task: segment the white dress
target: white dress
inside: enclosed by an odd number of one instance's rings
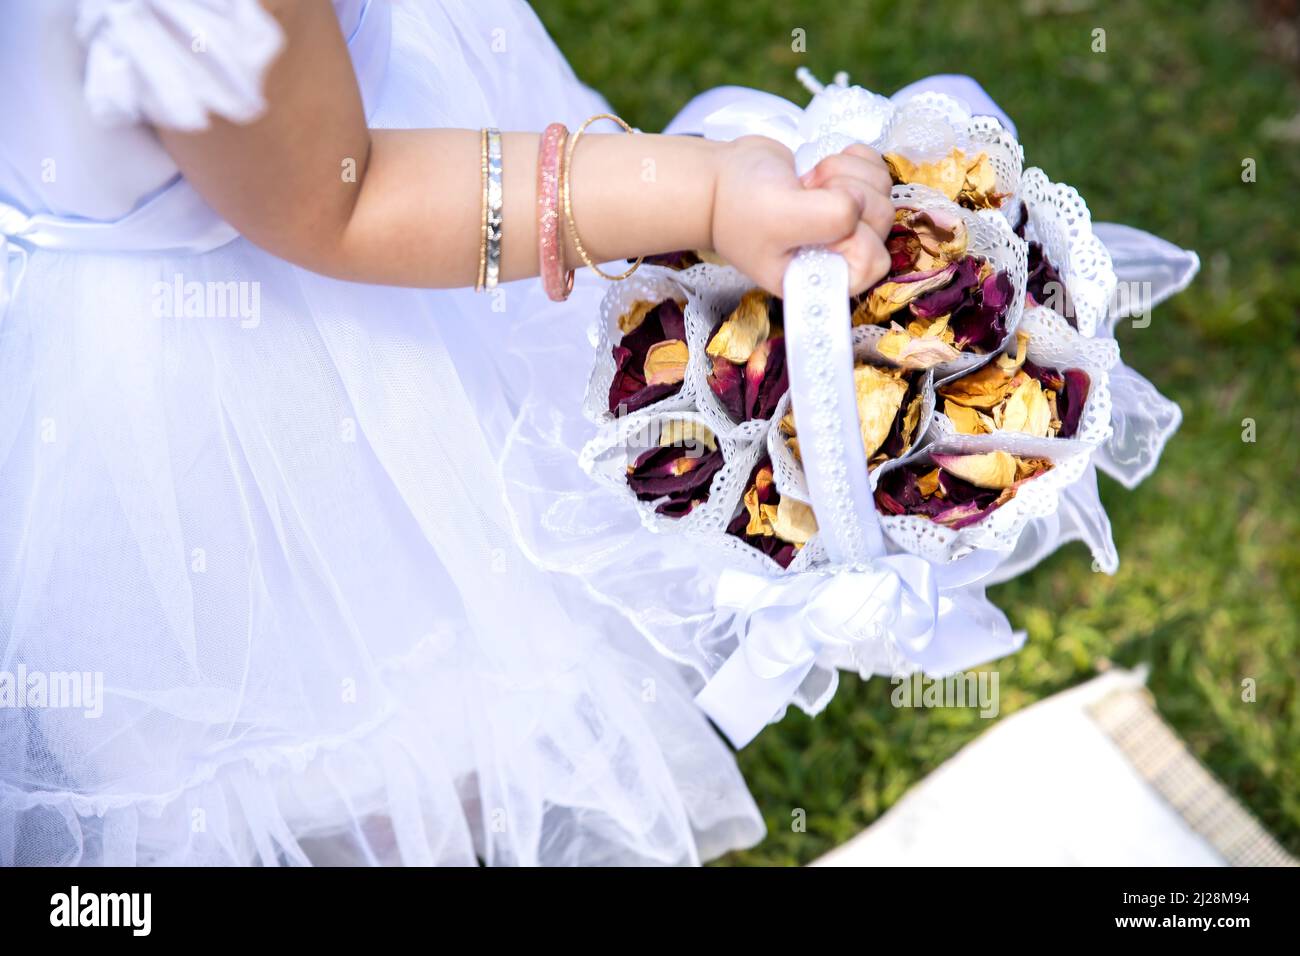
[[[48,0],[4,4],[0,48],[0,266],[0,503],[0,864],[522,864],[695,863],[760,840],[765,828],[726,747],[691,701],[700,681],[576,577],[546,571],[529,534],[557,489],[528,490],[549,463],[529,454],[519,410],[530,389],[526,370],[549,345],[514,333],[549,321],[550,343],[581,357],[571,374],[580,384],[591,356],[583,337],[602,289],[584,282],[567,305],[547,310],[536,282],[512,284],[501,297],[347,284],[297,269],[242,240],[191,191],[145,124],[198,128],[210,112],[240,121],[258,114],[261,76],[282,40],[255,0]],[[555,119],[574,125],[606,104],[577,80],[531,11],[517,0],[335,0],[372,126],[540,129]],[[557,395],[526,418],[564,428],[581,419],[568,395]],[[576,471],[563,471],[574,501],[600,497]]]

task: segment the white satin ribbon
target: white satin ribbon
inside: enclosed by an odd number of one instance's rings
[[[791,261],[784,278],[784,320],[790,388],[799,416],[800,441],[808,489],[828,558],[835,564],[861,563],[885,552],[884,539],[873,500],[856,408],[847,266],[843,258],[820,249],[803,249]]]
[[[740,641],[738,648],[696,697],[696,702],[738,749],[744,746],[787,705],[822,653],[851,656],[855,645],[880,643],[887,635],[906,657],[921,659],[936,640],[952,646],[991,629],[1010,633],[1004,618],[982,599],[973,612],[969,603],[944,595],[936,569],[927,560],[911,555],[878,556],[870,564],[771,578],[731,569],[722,571],[715,596],[719,616]]]

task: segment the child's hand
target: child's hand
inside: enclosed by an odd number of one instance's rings
[[[848,263],[851,295],[862,291],[881,279],[888,271],[889,257],[883,243],[893,223],[895,214],[890,200],[891,178],[877,152],[859,144],[822,161],[801,180],[796,176],[793,155],[786,147],[766,137],[750,136],[734,140],[720,155],[715,189],[712,225],[713,248],[725,259],[774,294],[781,295],[784,271],[794,252],[801,246],[819,244],[844,256]]]

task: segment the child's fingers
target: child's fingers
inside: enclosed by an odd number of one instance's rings
[[[888,273],[890,262],[888,253],[878,235],[866,223],[859,223],[853,235],[829,246],[828,250],[836,252],[844,257],[849,269],[850,295],[856,295],[874,285]]]
[[[854,145],[842,152],[825,158],[800,179],[807,188],[817,188],[824,185],[831,179],[848,176],[859,180],[873,190],[888,194],[892,187],[892,180],[886,166],[876,153],[867,147]]]
[[[776,223],[785,247],[792,249],[802,245],[833,243],[850,236],[856,228],[864,212],[864,191],[860,188],[819,188],[802,190],[788,194],[780,220]]]
[[[822,188],[843,190],[852,194],[861,206],[860,221],[867,224],[882,240],[887,237],[894,223],[894,207],[889,197],[871,189],[865,188],[861,181],[847,176],[830,178]]]

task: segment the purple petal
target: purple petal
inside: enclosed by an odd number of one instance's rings
[[[910,304],[911,311],[917,316],[923,318],[934,318],[946,314],[951,314],[969,299],[978,282],[979,262],[975,257],[967,256],[959,261],[953,281],[943,288],[920,296]]]
[[[719,355],[712,358],[712,368],[708,376],[708,381],[710,388],[723,406],[729,417],[734,421],[738,422],[744,419],[745,400],[744,396],[745,380],[742,368]]]
[[[751,356],[745,371],[745,405],[751,419],[761,419],[770,417],[780,399],[788,388],[788,371],[785,359],[784,337],[776,334],[761,345]]]

